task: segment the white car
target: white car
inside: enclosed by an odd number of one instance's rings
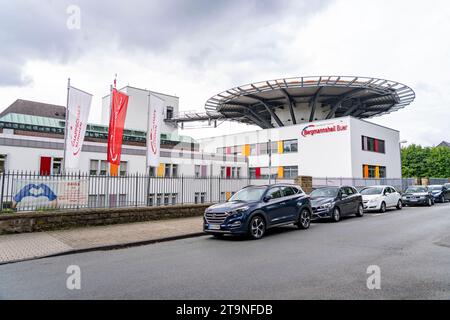
[[[402,204],[401,195],[394,187],[390,186],[368,186],[359,191],[362,196],[363,200],[364,211],[378,211],[384,213],[387,208],[397,208],[398,210],[402,209]]]

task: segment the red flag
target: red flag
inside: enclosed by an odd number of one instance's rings
[[[129,97],[126,95],[118,91],[114,87],[112,94],[112,105],[111,109],[109,129],[108,134],[108,139],[107,158],[108,162],[119,166],[120,162],[124,125],[126,116],[128,101]]]

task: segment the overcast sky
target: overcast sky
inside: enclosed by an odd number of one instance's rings
[[[0,111],[7,107],[18,98],[65,105],[67,77],[71,77],[73,85],[94,94],[90,121],[100,122],[101,97],[107,94],[115,73],[118,73],[118,86],[130,85],[179,96],[181,110],[203,110],[205,101],[210,97],[229,88],[251,82],[277,78],[318,75],[354,75],[384,78],[401,82],[413,88],[417,96],[412,105],[392,114],[372,119],[376,122],[400,130],[402,139],[426,145],[434,145],[444,140],[450,141],[450,1],[350,0],[192,0],[68,1],[62,0],[0,1]],[[200,137],[253,129],[247,125],[223,124],[216,130],[184,130],[184,134]],[[80,29],[68,29],[67,20],[72,16],[66,12],[70,5],[77,5],[81,11]]]

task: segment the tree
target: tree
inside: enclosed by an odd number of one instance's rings
[[[402,164],[402,173],[404,177],[422,177],[445,178],[450,177],[450,148],[444,147],[424,147],[413,144],[405,148],[402,148],[401,152]]]

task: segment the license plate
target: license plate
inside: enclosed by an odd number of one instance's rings
[[[215,224],[211,224],[207,227],[211,230],[220,230],[220,225]]]

